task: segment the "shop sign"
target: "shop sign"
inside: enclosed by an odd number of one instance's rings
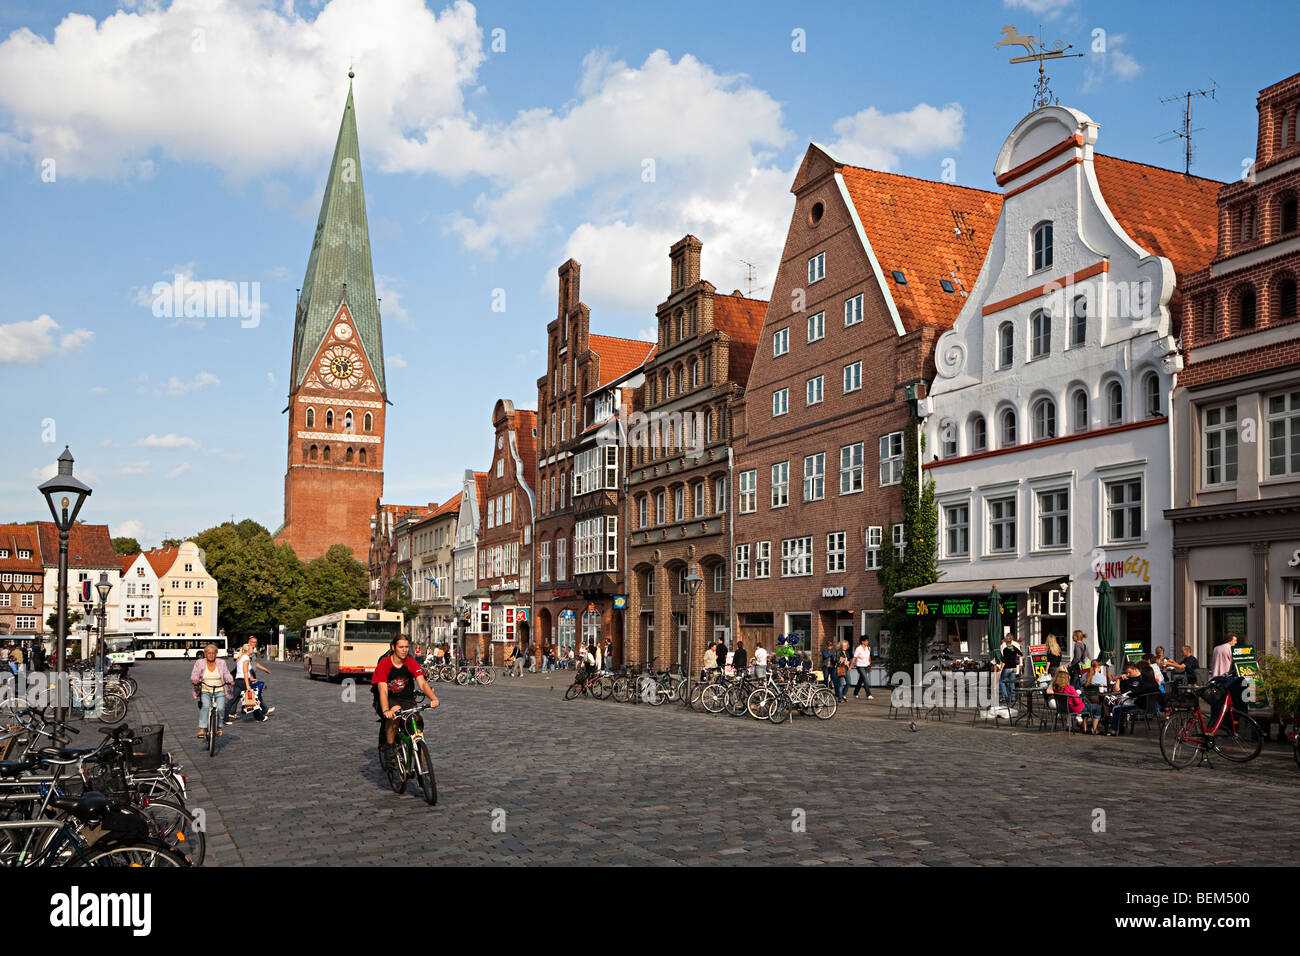
[[[571,609],[566,609],[561,612],[560,616],[560,620],[565,621],[570,621],[574,620],[576,616],[574,611]]]
[[[1247,582],[1243,581],[1221,582],[1208,585],[1208,596],[1212,598],[1223,597],[1234,597],[1245,596],[1247,593]]]
[[[1288,563],[1288,566],[1295,568],[1294,567],[1300,566],[1300,549],[1296,549],[1293,553],[1291,558]]]
[[[529,619],[529,609],[526,607],[520,607],[516,609],[516,620],[521,623],[527,622]]]
[[[1267,697],[1260,688],[1258,680],[1259,668],[1253,645],[1245,645],[1239,644],[1232,647],[1231,659],[1238,675],[1254,687],[1255,695],[1253,699],[1248,696],[1249,706],[1264,707],[1268,705]]]
[[[1036,680],[1041,680],[1048,672],[1049,664],[1047,654],[1047,648],[1045,644],[1035,644],[1029,646],[1029,654]]]
[[[1122,648],[1123,656],[1126,661],[1138,662],[1145,656],[1146,652],[1142,642],[1125,642]]]
[[[943,597],[907,600],[906,614],[911,616],[971,619],[987,618],[989,611],[989,604],[987,596],[981,597],[967,596],[963,597]],[[1018,606],[1016,598],[1004,598],[998,603],[1002,616],[1016,616]]]
[[[1149,566],[1148,561],[1135,554],[1131,554],[1121,560],[1100,562],[1095,567],[1095,580],[1103,579],[1112,580],[1122,578],[1133,577],[1145,583],[1149,583]]]
[[[615,595],[613,598],[613,605],[614,609],[622,610],[626,608],[627,604],[627,595]]]
[[[833,587],[822,587],[822,598],[840,598],[845,596],[845,586],[835,586]]]

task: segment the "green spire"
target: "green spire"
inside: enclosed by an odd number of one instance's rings
[[[357,331],[357,340],[373,369],[380,392],[386,396],[381,323],[375,290],[351,82],[351,72],[346,104],[324,192],[323,201],[296,312],[291,388],[300,387],[341,303],[346,300]]]

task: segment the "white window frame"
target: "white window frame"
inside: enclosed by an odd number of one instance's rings
[[[750,558],[750,544],[741,544],[736,546],[735,551],[734,580],[749,580]]]
[[[1297,448],[1300,444],[1300,390],[1290,390],[1266,396],[1264,402],[1267,437],[1265,480],[1293,478],[1300,473],[1300,469],[1290,467],[1290,460],[1297,455]],[[1282,452],[1280,456],[1282,469],[1274,471],[1274,462],[1280,457],[1274,454],[1275,441],[1281,443]],[[1281,409],[1274,412],[1273,407],[1275,400],[1281,400]]]
[[[861,323],[863,319],[863,301],[864,297],[862,293],[858,293],[844,301],[844,326],[847,327]]]
[[[1031,488],[1035,513],[1036,550],[1044,551],[1069,551],[1072,537],[1071,490],[1068,486]],[[1064,540],[1055,540],[1055,534],[1048,535],[1049,522],[1055,522],[1058,528],[1063,521],[1064,533]],[[1065,495],[1065,508],[1061,511],[1057,497]],[[1044,501],[1045,496],[1051,496],[1050,508],[1045,510]]]
[[[1030,357],[1031,361],[1049,357],[1051,350],[1051,342],[1052,320],[1050,313],[1045,309],[1037,309],[1031,314],[1029,323]]]
[[[1240,465],[1236,399],[1224,403],[1204,406],[1200,409],[1202,454],[1202,488],[1232,487],[1236,484]],[[1219,421],[1210,423],[1211,413],[1218,413]],[[1216,455],[1220,461],[1216,464],[1211,462]],[[1231,477],[1227,474],[1231,469]]]
[[[826,573],[846,573],[846,531],[834,531],[827,534],[826,553]]]
[[[773,357],[779,357],[789,353],[789,329],[786,327],[776,330],[773,334]]]
[[[770,579],[771,563],[771,541],[760,541],[755,543],[754,574],[754,579]]]
[[[847,394],[861,389],[862,385],[862,361],[858,360],[843,367],[843,374],[842,378],[843,390],[843,394]]]
[[[970,554],[970,500],[944,503],[942,510],[944,522],[943,543],[943,553],[945,558],[968,558]],[[958,540],[954,546],[954,532]],[[959,515],[953,515],[957,511],[961,511]]]
[[[818,375],[807,380],[806,385],[806,406],[810,406],[822,403],[824,400],[824,375]]]
[[[825,337],[825,320],[824,311],[820,311],[809,317],[807,327],[807,342],[811,343],[820,340]]]
[[[774,509],[788,507],[789,499],[788,487],[789,483],[789,460],[771,465],[771,484],[770,507]]]
[[[1107,544],[1133,544],[1145,540],[1145,521],[1146,483],[1144,474],[1128,474],[1109,477],[1102,480],[1103,536]],[[1132,512],[1136,504],[1138,526],[1137,535],[1132,537],[1117,537],[1112,535],[1113,517],[1112,486],[1126,486],[1125,499],[1118,504],[1127,514]],[[1136,502],[1128,496],[1134,483],[1138,485],[1138,497]],[[1130,520],[1122,519],[1127,526],[1131,524]]]
[[[883,546],[883,526],[869,526],[865,531],[865,569],[879,571],[882,565],[881,554]]]
[[[757,512],[757,469],[739,472],[739,479],[737,508],[740,513],[745,514]]]
[[[840,496],[862,493],[864,486],[864,473],[865,443],[860,442],[840,447]]]
[[[820,252],[809,259],[807,272],[808,278],[808,284],[812,284],[825,278],[825,252]]]
[[[725,514],[727,507],[727,480],[726,476],[720,476],[714,480],[714,514]]]
[[[812,535],[782,539],[781,578],[811,576],[813,572]]]
[[[985,498],[987,537],[986,555],[1013,555],[1018,553],[1019,540],[1018,531],[1018,495],[1013,493],[1009,495],[1001,494]],[[1005,541],[1001,547],[995,546],[999,528]]]
[[[821,452],[804,457],[803,502],[818,501],[825,498],[825,453]]]
[[[1053,223],[1049,221],[1037,224],[1031,231],[1030,252],[1030,274],[1052,268],[1054,261],[1054,251],[1053,244],[1054,236]]]
[[[705,482],[703,479],[695,483],[693,489],[693,498],[694,512],[693,517],[700,518],[706,516],[706,505]]]
[[[905,458],[903,445],[904,434],[901,430],[882,436],[879,441],[879,486],[884,487],[901,483],[903,475]]]
[[[772,417],[781,417],[789,412],[788,387],[774,390],[772,394]]]

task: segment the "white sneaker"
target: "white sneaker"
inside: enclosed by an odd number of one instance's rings
[[[265,717],[266,715],[268,717],[275,712],[276,708],[273,706],[266,711]]]

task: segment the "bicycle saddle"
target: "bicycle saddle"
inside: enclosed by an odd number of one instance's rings
[[[94,820],[102,819],[107,811],[107,799],[101,794],[95,791],[87,791],[79,798],[62,797],[51,800],[51,805],[70,814],[82,823],[88,823]]]
[[[27,771],[31,769],[30,765],[25,761],[7,761],[0,761],[0,778],[7,779],[13,779],[17,778]]]
[[[59,764],[69,764],[75,762],[84,756],[94,753],[94,749],[47,748],[43,748],[37,752],[37,759],[42,763]]]

